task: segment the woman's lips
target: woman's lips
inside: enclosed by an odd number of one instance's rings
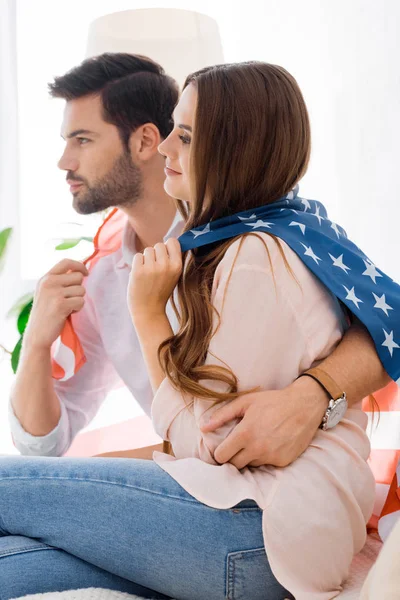
[[[164,171],[167,176],[175,176],[180,175],[182,174],[168,167],[165,167]]]

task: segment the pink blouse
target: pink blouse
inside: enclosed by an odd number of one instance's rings
[[[265,547],[272,570],[279,582],[299,600],[328,600],[339,594],[353,556],[362,549],[366,538],[366,525],[373,508],[375,483],[367,463],[370,447],[366,432],[366,417],[359,407],[349,409],[341,423],[329,432],[319,430],[309,448],[292,464],[284,468],[268,466],[238,470],[231,464],[218,465],[214,459],[214,451],[236,425],[237,419],[211,433],[203,434],[200,429],[201,421],[222,405],[181,394],[165,379],[159,387],[152,404],[152,418],[157,433],[172,444],[175,457],[158,452],[154,453],[154,461],[197,500],[213,508],[228,509],[245,499],[253,499],[263,511],[263,532]],[[260,390],[284,388],[305,370],[317,364],[331,353],[343,335],[346,325],[343,313],[337,299],[328,291],[284,242],[279,242],[292,272],[288,270],[275,241],[265,233],[258,233],[262,240],[254,236],[246,237],[239,252],[239,239],[228,248],[216,271],[212,293],[212,301],[221,318],[221,323],[211,340],[206,364],[228,365],[239,379],[239,390],[245,390],[259,386]],[[226,384],[207,381],[209,387],[226,391]]]

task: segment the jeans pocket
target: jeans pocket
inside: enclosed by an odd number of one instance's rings
[[[294,597],[281,586],[272,573],[264,547],[254,549],[228,553],[227,558],[227,585],[226,596],[227,600],[283,600],[292,598]]]

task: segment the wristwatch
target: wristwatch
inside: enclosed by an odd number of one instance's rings
[[[348,408],[348,404],[345,391],[344,393],[333,379],[322,369],[318,367],[309,369],[300,375],[298,377],[306,376],[310,377],[319,383],[321,386],[327,393],[330,398],[327,409],[321,423],[320,428],[326,430],[333,428],[339,423],[344,416]]]

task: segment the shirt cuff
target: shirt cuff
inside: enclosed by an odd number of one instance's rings
[[[10,400],[8,414],[11,431],[14,444],[17,449],[22,455],[31,456],[61,456],[69,448],[69,421],[67,412],[63,403],[60,403],[61,411],[61,415],[58,423],[54,429],[44,436],[35,436],[27,432],[22,426],[15,414]]]

